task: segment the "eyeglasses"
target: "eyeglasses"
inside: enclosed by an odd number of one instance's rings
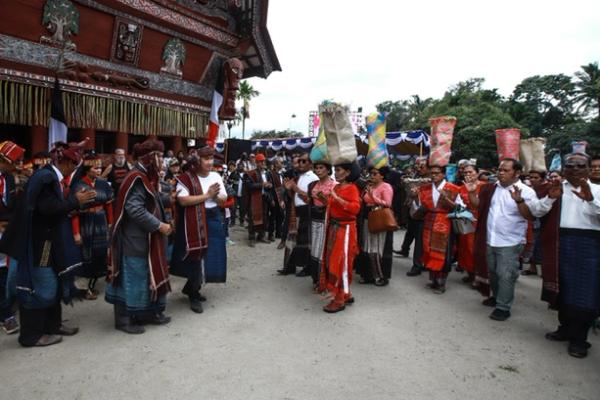
[[[587,164],[579,163],[569,163],[565,164],[565,166],[566,169],[585,169],[589,166]]]
[[[308,163],[309,161],[305,159],[298,159],[298,163]]]

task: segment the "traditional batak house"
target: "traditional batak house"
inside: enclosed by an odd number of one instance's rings
[[[166,147],[176,150],[182,149],[188,139],[206,136],[215,89],[224,95],[219,114],[220,121],[234,118],[235,97],[240,79],[257,76],[267,78],[271,72],[281,70],[267,27],[268,0],[0,0],[0,141],[11,139],[34,153],[48,149],[48,128],[51,112],[51,97],[58,77],[63,101],[69,141],[79,141],[88,136],[87,146],[101,153],[110,153],[116,148],[132,149],[133,144],[149,135],[154,135],[165,141]]]

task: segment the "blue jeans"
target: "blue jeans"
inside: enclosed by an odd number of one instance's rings
[[[496,300],[496,308],[505,311],[510,311],[514,298],[515,284],[520,274],[519,267],[519,257],[524,247],[523,243],[518,245],[507,247],[497,247],[487,246],[487,261],[489,272],[490,285],[492,293]]]

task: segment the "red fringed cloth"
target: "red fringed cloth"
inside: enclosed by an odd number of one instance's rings
[[[342,303],[351,296],[350,287],[352,280],[354,259],[359,251],[357,235],[356,219],[361,207],[360,191],[354,183],[338,185],[333,189],[338,196],[348,203],[341,205],[330,196],[327,210],[325,223],[326,229],[324,251],[319,286],[320,291],[327,290],[337,302]]]
[[[263,207],[262,190],[255,190],[253,191],[248,191],[249,195],[249,206],[251,207],[252,215],[252,220],[254,228],[258,227],[263,225]],[[256,170],[251,170],[246,172],[251,180],[255,183],[262,182],[259,178]]]
[[[562,198],[558,198],[554,203],[549,213],[541,218],[541,225],[540,240],[543,245],[542,258],[542,274],[543,282],[541,300],[548,302],[550,308],[554,309],[558,309],[559,286],[559,235],[560,227],[561,205]],[[543,198],[547,195],[549,187],[548,184],[536,189],[538,197]]]
[[[426,212],[424,220],[423,239],[422,243],[423,249],[422,263],[429,270],[438,272],[443,270],[446,265],[446,255],[452,227],[452,222],[447,216],[452,210],[444,205],[440,199],[436,206],[433,202],[433,189],[431,184],[423,186],[419,189],[419,198],[421,202],[421,206],[425,208]],[[458,195],[459,187],[447,182],[442,190],[450,193],[450,199],[454,201]]]
[[[492,198],[497,187],[496,183],[487,183],[482,186],[479,195],[479,205],[478,209],[479,217],[475,234],[475,266],[476,282],[478,282],[478,289],[483,296],[489,297],[490,293],[489,278],[489,272],[487,262],[487,221]]]
[[[185,245],[186,253],[182,260],[201,261],[203,250],[207,248],[208,244],[208,237],[206,221],[206,213],[204,202],[196,205],[183,208],[184,213],[183,218],[185,237]],[[178,183],[185,187],[190,196],[198,196],[203,194],[201,183],[197,175],[193,173],[187,172],[179,175],[177,178]]]
[[[458,240],[458,265],[463,268],[469,273],[474,273],[475,269],[475,258],[474,253],[475,237],[475,233],[469,233],[471,234],[459,235]],[[466,186],[464,185],[460,187],[460,196],[467,209],[472,212],[474,217],[478,220],[478,210],[472,206]],[[478,182],[476,193],[478,196],[483,184],[482,182]],[[475,227],[477,226],[477,222],[475,222]]]

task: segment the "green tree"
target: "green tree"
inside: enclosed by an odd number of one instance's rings
[[[574,72],[577,79],[575,83],[576,89],[576,95],[574,100],[578,105],[578,111],[582,111],[584,113],[593,112],[596,114],[596,118],[600,118],[600,70],[597,62],[586,65],[582,66],[581,65],[582,71]]]
[[[399,131],[405,129],[410,119],[408,106],[406,101],[385,101],[376,105],[376,110],[380,113],[384,113],[387,115],[386,120],[386,130],[389,132]]]
[[[577,121],[577,115],[574,108],[574,101],[576,89],[571,77],[563,74],[556,75],[534,76],[525,79],[515,88],[509,100],[508,109],[512,117],[520,124],[528,129],[533,136],[547,137],[553,129]]]
[[[260,92],[254,89],[251,84],[246,81],[242,81],[239,86],[239,90],[237,96],[238,99],[243,101],[242,114],[242,138],[245,139],[245,121],[249,116],[249,112],[250,100],[260,95]]]
[[[305,136],[301,132],[285,130],[286,131],[278,131],[274,130],[264,131],[261,130],[253,132],[251,139],[255,140],[266,139],[291,138],[298,138]]]
[[[459,83],[450,87],[440,100],[429,100],[428,104],[418,115],[412,128],[417,129],[429,130],[429,118],[442,115],[451,115],[457,118],[452,148],[454,161],[464,158],[476,158],[481,166],[488,167],[496,165],[498,160],[495,136],[495,130],[504,127],[519,127],[505,109],[505,100],[498,94],[496,89],[484,89],[483,85],[485,81],[481,78],[473,78]]]

